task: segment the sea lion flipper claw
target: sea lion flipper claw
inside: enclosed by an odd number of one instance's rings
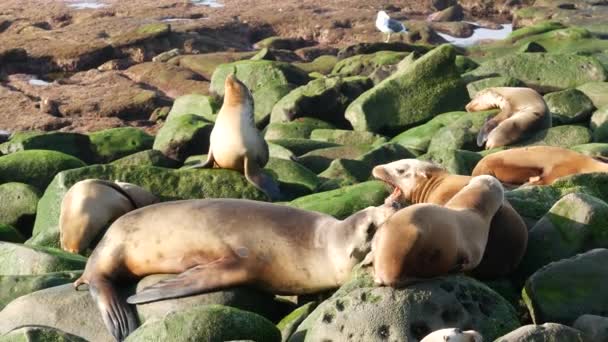
[[[276,201],[281,199],[281,196],[278,184],[276,182],[273,178],[263,173],[260,167],[254,162],[250,162],[249,158],[245,157],[244,170],[245,176],[248,181],[257,188],[262,191],[268,196],[271,201]]]

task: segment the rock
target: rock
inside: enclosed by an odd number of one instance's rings
[[[209,96],[198,94],[188,94],[176,98],[165,121],[169,121],[185,115],[191,114],[199,116],[208,121],[214,122],[221,106],[221,104],[214,98]]]
[[[60,330],[49,327],[24,327],[22,328],[16,329],[0,337],[0,342],[66,342],[86,342],[86,340],[71,334],[66,333]]]
[[[604,285],[608,279],[608,273],[604,263],[608,254],[608,249],[595,249],[585,253],[566,259],[548,264],[533,274],[526,282],[522,295],[535,324],[547,322],[555,322],[570,325],[582,314],[589,314],[600,315],[606,312],[608,300],[608,292],[604,291]]]
[[[155,108],[151,115],[150,114],[149,120],[153,122],[165,121],[169,113],[171,108],[167,106],[161,106],[163,107],[159,107]]]
[[[606,95],[608,92],[608,82],[591,82],[580,85],[576,88],[581,91],[591,99],[595,107],[599,108],[608,105],[608,100],[606,99]]]
[[[340,158],[351,159],[355,159],[359,156],[371,150],[373,147],[369,145],[352,145],[348,146],[341,146],[324,148],[311,151],[298,157],[298,161],[303,165],[315,173],[319,173],[326,169],[334,159]]]
[[[281,159],[271,157],[266,165],[264,169],[272,173],[276,174],[276,178],[279,182],[280,191],[284,198],[286,195],[289,200],[314,192],[320,184],[320,181],[316,175],[316,174],[298,163],[291,160]]]
[[[594,112],[591,117],[590,127],[592,131],[593,137],[593,141],[598,142],[608,142],[608,105],[605,105]]]
[[[112,46],[116,47],[120,47],[133,45],[155,38],[167,35],[171,31],[171,27],[169,24],[161,23],[151,23],[140,26],[133,30],[125,32],[124,31],[120,34],[112,38]]]
[[[537,53],[543,52],[547,52],[547,50],[541,45],[535,42],[528,42],[521,46],[518,50],[518,52],[523,53],[532,53],[539,52]]]
[[[20,151],[29,150],[49,150],[61,152],[75,157],[86,162],[94,162],[94,155],[89,138],[85,135],[76,133],[54,132],[47,133],[46,132],[20,132],[13,134],[9,141],[0,145],[0,153],[7,154]]]
[[[337,57],[332,55],[323,55],[315,58],[313,61],[305,63],[306,62],[295,62],[292,64],[310,74],[312,72],[317,72],[326,75],[331,73],[335,66],[338,61]]]
[[[295,50],[301,48],[312,45],[314,45],[314,43],[301,38],[285,38],[277,36],[273,36],[264,39],[255,43],[253,46],[254,49],[264,49],[262,48],[276,49]]]
[[[265,195],[250,184],[242,174],[234,170],[210,169],[175,170],[153,167],[125,167],[110,165],[97,165],[61,173],[57,175],[40,200],[32,238],[27,243],[33,245],[59,247],[59,221],[60,207],[63,197],[70,187],[78,181],[90,178],[124,181],[138,185],[159,197],[162,201],[188,199],[217,198],[242,198],[256,200],[262,200],[266,199]]]
[[[451,6],[453,6],[457,4],[457,1],[455,0],[432,0],[432,5],[436,10],[440,11]]]
[[[257,54],[250,58],[250,60],[264,60],[286,62],[290,63],[295,62],[300,62],[303,60],[296,53],[290,50],[282,49],[262,48]]]
[[[479,64],[470,58],[465,56],[457,55],[455,59],[455,63],[457,70],[460,74],[473,70],[479,66]]]
[[[44,190],[58,172],[65,170],[87,166],[82,161],[76,158],[60,152],[44,150],[26,150],[0,157],[0,183],[15,182],[25,183],[31,185],[40,190]]]
[[[448,150],[437,150],[418,156],[417,159],[428,161],[439,164],[451,173],[461,175],[470,175],[475,166],[482,158],[481,154],[479,153],[466,150],[454,149],[450,149]]]
[[[597,59],[593,57],[568,54],[540,53],[519,53],[505,56],[490,60],[481,64],[478,68],[464,75],[466,77],[489,77],[498,75],[511,77],[521,80],[527,86],[533,88],[542,93],[574,88],[589,82],[606,80],[607,72]]]
[[[207,152],[209,148],[209,139],[213,126],[211,123],[200,116],[192,114],[188,114],[179,116],[172,120],[167,121],[160,129],[154,141],[153,149],[161,151],[164,155],[175,160],[182,162],[189,156],[203,152]]]
[[[276,139],[270,140],[267,142],[281,146],[289,150],[297,156],[299,156],[314,150],[332,147],[336,147],[340,146],[339,144],[327,142],[317,141],[309,139],[303,139]]]
[[[591,133],[589,129],[585,127],[573,125],[564,125],[542,130],[523,141],[514,144],[511,146],[525,146],[542,145],[555,146],[567,148],[577,145],[584,144],[591,142]]]
[[[436,31],[453,36],[451,37],[467,38],[472,36],[476,27],[475,25],[468,22],[460,21],[454,21],[450,22],[434,22],[430,23],[431,28],[432,28]]]
[[[582,332],[587,341],[608,341],[608,318],[594,315],[585,314],[577,318],[574,322],[572,327]]]
[[[149,321],[130,334],[125,341],[148,341],[156,339],[176,341],[226,341],[238,339],[252,339],[256,341],[281,341],[281,335],[277,328],[269,321],[260,316],[253,313],[233,308],[217,305],[210,305],[193,308],[168,314],[160,320]]]
[[[265,128],[264,138],[268,140],[285,139],[309,139],[313,130],[318,129],[331,129],[335,127],[333,125],[319,119],[308,117],[303,117],[287,122],[272,122]]]
[[[510,77],[501,76],[497,77],[491,77],[472,82],[467,85],[468,94],[471,99],[480,91],[487,88],[494,87],[520,87],[524,86],[524,83],[517,79]]]
[[[371,168],[377,165],[384,164],[397,160],[409,158],[414,158],[414,154],[413,154],[406,148],[398,144],[394,143],[387,143],[377,146],[365,153],[357,157],[356,160],[359,160],[366,164],[370,167],[369,171],[369,175],[371,175]]]
[[[4,242],[0,242],[0,258],[2,262],[0,265],[0,275],[36,275],[54,272],[84,269],[86,258],[59,250],[60,249],[27,246],[19,244]]]
[[[206,78],[205,79],[210,80],[215,69],[221,64],[234,62],[251,58],[257,52],[253,51],[254,52],[218,52],[201,54],[187,55],[180,56],[172,59],[168,62],[191,70]]]
[[[23,183],[9,182],[0,185],[0,203],[4,203],[0,208],[0,224],[9,225],[18,229],[19,233],[24,236],[30,236],[38,203],[40,196],[38,190],[32,186]]]
[[[519,28],[513,31],[509,34],[508,38],[511,42],[515,42],[524,38],[536,35],[547,32],[565,28],[566,26],[560,22],[554,21],[544,21],[537,24]]]
[[[110,164],[123,167],[134,166],[152,166],[170,168],[177,168],[180,164],[179,162],[173,159],[167,157],[160,151],[151,149],[135,153],[114,161]]]
[[[421,46],[414,45],[402,42],[391,42],[387,43],[383,42],[375,42],[371,43],[359,43],[342,48],[337,54],[338,60],[342,60],[356,55],[370,54],[381,51],[411,52],[416,52],[423,53],[427,52],[429,48]]]
[[[376,206],[381,205],[389,194],[384,184],[379,181],[369,181],[366,182],[330,191],[323,192],[301,197],[288,203],[291,206],[307,210],[317,211],[331,215],[339,219],[343,219],[357,211],[365,208],[369,206]]]
[[[446,276],[417,282],[404,288],[380,287],[374,286],[372,278],[367,272],[357,269],[352,275],[350,280],[328,299],[319,305],[302,323],[289,340],[290,342],[331,340],[344,341],[356,338],[363,341],[389,340],[402,341],[417,341],[433,331],[447,326],[478,330],[486,339],[491,340],[516,328],[519,324],[515,311],[509,303],[485,285],[471,278],[460,276]]]
[[[188,69],[166,63],[154,62],[144,62],[133,66],[124,71],[124,74],[134,81],[140,83],[144,83],[163,92],[167,97],[176,98],[180,96],[195,93],[197,94],[208,95],[209,83],[200,76]]]
[[[371,179],[370,172],[372,167],[373,166],[359,160],[355,160],[338,158],[333,160],[330,164],[329,167],[319,174],[319,178],[323,179],[324,181],[318,189],[320,192],[333,190],[352,185]]]
[[[337,74],[343,76],[368,76],[378,68],[385,65],[394,65],[398,63],[410,53],[408,52],[384,51],[380,51],[370,54],[362,54],[343,59],[337,62],[332,71],[332,74]]]
[[[530,341],[539,342],[550,342],[554,341],[567,342],[584,342],[583,336],[580,331],[561,324],[551,323],[546,323],[541,325],[534,325],[532,324],[523,326],[495,340],[495,342],[526,342]]]
[[[440,113],[462,108],[467,100],[466,92],[454,65],[455,49],[449,45],[443,45],[426,54],[408,67],[394,74],[360,96],[346,109],[346,116],[356,131],[370,131],[375,133],[396,132],[430,119]]]
[[[9,225],[4,224],[0,223],[0,241],[9,242],[19,243],[23,243],[26,239],[17,229]]]
[[[351,77],[347,78],[335,77],[330,78],[323,78],[314,80],[303,86],[296,88],[276,103],[272,110],[271,117],[271,122],[281,122],[290,121],[300,117],[313,117],[342,126],[346,125],[344,117],[344,112],[350,103],[361,94],[372,87],[372,83],[368,78],[360,77]]]
[[[471,113],[462,113],[459,118],[453,121],[437,131],[431,140],[428,147],[428,152],[431,153],[460,149],[474,151],[479,149],[476,143],[477,136],[487,118],[497,113],[493,110],[487,111]]]
[[[529,232],[528,246],[527,251],[517,271],[525,277],[530,275],[543,266],[555,261],[565,259],[594,248],[608,248],[608,228],[605,224],[608,213],[608,204],[592,196],[581,193],[570,193],[559,200],[550,209],[533,227]]]
[[[257,126],[261,127],[265,125],[270,121],[271,113],[275,105],[284,97],[296,88],[296,86],[292,84],[272,84],[272,83],[267,86],[263,86],[253,93],[253,97],[255,105],[254,108],[254,119]]]
[[[391,139],[390,142],[397,143],[407,148],[415,150],[421,153],[426,152],[433,136],[444,127],[454,122],[460,118],[469,114],[466,112],[462,112],[450,112],[437,115],[426,123],[409,129]]]
[[[178,49],[173,49],[163,52],[152,58],[152,62],[166,62],[170,60],[170,59],[180,55],[180,50]]]
[[[586,144],[572,146],[570,149],[585,155],[595,158],[608,158],[608,143],[590,143]]]
[[[313,301],[305,304],[295,310],[285,317],[277,324],[277,328],[281,331],[281,342],[287,342],[292,335],[296,330],[301,323],[316,307],[318,303]]]
[[[374,145],[378,145],[388,142],[386,137],[368,132],[360,131],[343,130],[326,128],[315,128],[310,135],[310,139],[314,140],[330,142],[343,145],[353,145],[357,144]]]
[[[445,22],[458,21],[462,20],[464,16],[463,13],[463,8],[457,4],[446,8],[438,12],[436,12],[428,16],[427,20],[434,22]]]
[[[73,283],[83,273],[79,271],[66,271],[35,275],[4,275],[0,276],[0,311],[13,300],[22,296],[44,289],[69,283]]]
[[[288,149],[280,145],[275,144],[270,142],[268,142],[269,152],[269,157],[290,160],[296,160],[296,158],[295,154]]]
[[[428,45],[426,46],[434,45],[438,45],[442,44],[447,43],[447,40],[436,32],[432,27],[431,24],[425,21],[408,21],[404,23],[404,24],[407,29],[407,33],[404,39],[409,43],[413,44]]]
[[[569,89],[551,93],[544,95],[544,99],[552,116],[552,119],[558,124],[567,124],[578,123],[586,121],[590,118],[591,114],[595,108],[592,101],[582,92],[576,89]]]
[[[137,152],[152,148],[154,138],[142,130],[132,127],[121,127],[94,132],[89,134],[90,140],[96,155],[97,162],[102,163],[107,163]]]

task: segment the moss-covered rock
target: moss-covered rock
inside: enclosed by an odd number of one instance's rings
[[[571,327],[580,331],[584,334],[588,341],[604,341],[608,340],[608,317],[604,317],[595,315],[589,315],[585,314],[576,319]]]
[[[506,76],[499,76],[497,77],[491,77],[472,82],[467,85],[467,90],[470,98],[472,98],[480,91],[487,88],[494,87],[521,87],[525,84],[521,81],[512,77]]]
[[[12,182],[0,185],[0,203],[3,203],[0,207],[0,224],[10,225],[16,228],[25,236],[30,235],[36,213],[37,205],[40,197],[37,189],[30,185]]]
[[[365,144],[366,145],[378,145],[387,142],[387,138],[381,135],[375,134],[370,132],[360,131],[345,130],[322,128],[317,128],[312,131],[310,135],[310,139],[314,140],[330,142],[345,145]]]
[[[37,326],[35,327],[22,327],[0,337],[0,342],[85,342],[87,340],[51,327],[45,327]]]
[[[51,287],[58,286],[63,284],[72,283],[81,275],[81,271],[66,271],[62,272],[58,272],[34,275],[0,275],[0,311],[13,300],[19,297],[44,289]]]
[[[479,149],[476,143],[476,138],[483,125],[487,118],[495,114],[497,111],[483,111],[485,112],[464,113],[457,119],[446,125],[435,133],[430,142],[428,148],[428,153],[459,149],[464,149],[474,151]]]
[[[316,307],[318,303],[313,301],[305,304],[295,310],[285,317],[277,324],[277,328],[281,331],[281,342],[287,342],[292,335],[296,330],[299,325]]]
[[[268,140],[285,139],[309,139],[313,130],[318,129],[331,129],[335,126],[326,122],[315,118],[307,117],[302,117],[289,122],[274,122],[269,124],[265,129],[264,138]]]
[[[574,329],[565,325],[554,323],[547,323],[540,325],[534,325],[532,324],[523,326],[495,340],[495,342],[518,342],[529,341],[548,342],[552,341],[567,342],[582,342],[586,341],[582,333],[576,329]]]
[[[527,37],[551,31],[566,28],[562,23],[554,21],[544,21],[537,24],[519,28],[511,32],[507,38],[509,41],[514,42]]]
[[[206,79],[211,79],[213,73],[217,67],[221,64],[229,63],[240,60],[248,59],[255,55],[256,51],[236,52],[231,52],[221,51],[223,52],[218,52],[199,54],[177,56],[169,61],[169,63],[189,69],[201,75]]]
[[[211,123],[200,116],[192,114],[186,114],[167,121],[159,131],[154,141],[153,149],[161,151],[167,157],[180,161],[184,161],[188,156],[208,151],[209,145],[209,139],[213,126]]]
[[[140,129],[132,127],[121,127],[95,132],[89,134],[93,148],[96,154],[96,161],[100,163],[107,163],[131,154],[152,148],[152,146],[155,138]]]
[[[448,326],[478,330],[489,341],[518,327],[519,323],[514,309],[508,302],[482,283],[464,276],[446,276],[418,282],[403,288],[383,287],[374,286],[372,276],[361,270],[357,270],[345,284],[331,297],[319,305],[302,323],[289,340],[291,342],[332,340],[339,341],[348,340],[355,336],[361,340],[370,341],[386,339],[401,341],[419,340],[433,331]]]
[[[528,146],[539,145],[556,146],[566,148],[577,145],[584,144],[591,142],[591,132],[587,127],[572,125],[566,125],[554,127],[540,131],[532,136],[530,138],[512,145],[515,146]]]
[[[327,74],[331,73],[335,66],[338,61],[338,57],[331,55],[323,55],[316,58],[312,61],[307,63],[298,62],[292,63],[297,67],[303,70],[308,73],[317,72],[323,75],[327,75]]]
[[[0,157],[0,183],[15,182],[25,183],[33,186],[40,190],[44,190],[58,172],[65,170],[87,166],[84,162],[72,156],[60,152],[47,150],[27,150],[13,153]]]
[[[295,160],[296,158],[295,154],[293,152],[286,148],[280,145],[269,142],[267,142],[269,150],[269,157],[290,160]]]
[[[12,135],[10,140],[0,145],[0,153],[7,154],[19,151],[30,150],[49,150],[61,152],[75,157],[88,163],[92,162],[96,159],[88,136],[76,133],[58,132],[19,132]]]
[[[328,191],[338,189],[347,186],[353,185],[360,182],[367,181],[370,177],[370,171],[373,166],[359,160],[355,160],[338,158],[333,160],[327,168],[323,172],[319,173],[319,178],[324,180],[319,189],[319,191]]]
[[[459,55],[458,54],[455,58],[455,63],[457,70],[460,74],[473,70],[480,65],[472,59],[468,57]]]
[[[274,158],[270,158],[264,169],[275,174],[280,186],[281,194],[291,199],[310,194],[316,190],[320,184],[320,181],[316,174],[298,163],[290,160]]]
[[[0,223],[0,241],[9,242],[19,243],[23,243],[26,239],[17,229],[9,225],[4,224]]]
[[[440,11],[434,13],[429,16],[428,19],[430,21],[440,22],[444,22],[459,21],[463,19],[463,7],[458,4],[454,5],[446,8]]]
[[[301,197],[288,203],[291,206],[307,210],[322,212],[333,216],[339,219],[345,218],[359,210],[363,209],[369,206],[376,206],[381,205],[389,194],[384,183],[379,181],[369,181],[366,182],[330,191],[323,192]]]
[[[578,152],[585,155],[595,158],[608,158],[608,143],[590,143],[586,144],[572,146],[570,149]]]
[[[555,322],[570,325],[582,314],[591,314],[600,315],[606,312],[608,303],[608,292],[603,290],[608,277],[608,269],[604,266],[608,255],[608,249],[595,249],[585,253],[547,265],[533,274],[526,282],[522,295],[535,324],[547,322]]]
[[[270,143],[281,146],[287,149],[297,156],[299,156],[311,151],[321,149],[340,146],[339,144],[308,139],[274,139],[267,141]]]
[[[379,133],[394,133],[425,121],[440,113],[463,108],[468,98],[465,87],[461,80],[454,64],[455,50],[451,45],[442,45],[423,56],[407,67],[397,72],[360,96],[348,106],[345,115],[355,130]]]
[[[214,169],[173,170],[154,167],[125,167],[110,165],[97,165],[59,173],[55,178],[42,197],[39,203],[32,239],[28,240],[27,244],[55,247],[59,246],[59,222],[60,206],[64,195],[72,185],[81,180],[91,178],[122,181],[138,185],[156,195],[164,201],[170,200],[212,198],[242,198],[258,200],[265,200],[265,195],[250,184],[241,173],[232,170]]]
[[[469,114],[466,112],[449,112],[447,113],[439,114],[426,123],[407,130],[391,139],[390,142],[397,143],[405,147],[420,151],[422,153],[426,152],[431,141],[435,134],[444,127],[451,124],[462,117]]]
[[[149,149],[132,154],[119,159],[112,162],[111,164],[124,167],[133,166],[152,166],[170,168],[176,168],[181,164],[175,160],[165,156],[162,152],[157,150]]]
[[[191,114],[197,115],[203,117],[205,120],[214,122],[221,105],[215,98],[199,94],[188,94],[176,98],[167,117],[166,121],[168,121],[184,115]]]
[[[398,63],[410,53],[406,52],[385,51],[380,51],[370,54],[361,54],[340,60],[334,67],[331,74],[336,74],[344,76],[368,76],[380,66],[389,65],[393,65]]]
[[[124,32],[112,38],[112,46],[116,47],[120,47],[132,45],[143,42],[147,40],[166,35],[171,31],[171,25],[164,23],[152,23],[148,24],[145,24],[134,29],[130,31]]]
[[[61,251],[60,249],[27,246],[19,244],[4,242],[0,242],[0,275],[37,275],[54,272],[84,269],[86,258]]]
[[[324,148],[311,151],[298,157],[298,161],[315,173],[319,173],[328,168],[332,161],[338,158],[355,159],[359,156],[371,150],[373,147],[369,145],[351,145],[349,146],[341,146]]]
[[[576,89],[568,89],[562,91],[551,93],[544,95],[544,98],[555,124],[569,124],[587,121],[595,108],[592,101],[582,92]]]
[[[258,89],[253,94],[254,104],[255,102],[254,111],[254,120],[257,126],[260,127],[264,125],[270,121],[272,111],[275,105],[284,97],[294,90],[298,86],[291,84],[269,84]]]
[[[451,173],[461,175],[471,175],[472,171],[476,165],[483,157],[480,153],[466,150],[456,149],[449,149],[447,150],[437,150],[418,156],[417,159],[432,162],[440,165]]]
[[[269,48],[270,49],[276,49],[295,50],[306,46],[311,45],[312,42],[305,40],[301,38],[289,38],[277,36],[272,36],[263,39],[257,42],[253,46],[254,48],[259,49]]]
[[[592,100],[595,107],[599,108],[604,106],[608,106],[608,97],[605,95],[608,94],[608,82],[591,82],[580,85],[576,88],[581,91],[586,95]]]
[[[601,142],[608,143],[608,105],[605,105],[594,112],[591,117],[590,126],[592,133],[593,137],[593,141],[597,142]]]

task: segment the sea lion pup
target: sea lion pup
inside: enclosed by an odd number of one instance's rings
[[[215,165],[221,168],[233,169],[243,173],[249,182],[262,191],[272,200],[279,199],[280,195],[278,186],[274,180],[263,173],[262,169],[268,161],[269,157],[268,145],[254,124],[254,101],[249,89],[233,75],[229,75],[225,81],[225,92],[223,104],[218,114],[210,136],[210,143],[206,162],[192,166],[191,168],[210,168]]]
[[[476,331],[472,330],[463,331],[458,328],[448,328],[444,329],[437,330],[424,337],[420,342],[484,342],[481,334]]]
[[[115,182],[97,179],[87,179],[76,183],[69,189],[62,200],[59,219],[60,243],[62,249],[72,253],[82,253],[101,232],[104,228],[119,217],[130,211],[158,202],[158,198],[144,189],[133,184],[121,182]]]
[[[466,106],[468,112],[478,111],[499,108],[500,112],[485,122],[477,137],[477,143],[480,147],[485,144],[486,149],[507,145],[519,140],[524,136],[544,128],[550,128],[552,123],[551,115],[543,98],[540,94],[531,88],[517,87],[491,87],[478,92]]]
[[[551,146],[532,146],[528,147],[515,148],[490,154],[481,159],[475,167],[472,173],[474,175],[492,175],[504,183],[519,185],[523,184],[544,185],[552,184],[558,178],[574,174],[600,172],[608,172],[608,164],[572,150]]]
[[[374,177],[385,182],[394,188],[392,195],[388,197],[386,201],[395,201],[403,203],[431,203],[439,205],[444,205],[470,181],[471,177],[451,174],[439,165],[430,162],[413,159],[405,159],[377,166],[371,171]],[[522,259],[527,247],[528,235],[528,229],[521,217],[511,206],[506,199],[492,219],[487,245],[481,262],[471,273],[475,276],[481,278],[494,278],[506,275],[514,271]]]
[[[112,224],[89,258],[82,276],[73,285],[89,284],[90,292],[96,301],[108,329],[118,341],[124,338],[137,327],[135,316],[126,302],[120,299],[116,291],[117,282],[159,273],[181,273],[175,278],[159,282],[130,297],[127,303],[136,304],[203,293],[238,285],[249,284],[276,294],[308,294],[338,287],[346,281],[352,268],[364,258],[371,248],[371,239],[376,230],[388,217],[396,212],[397,206],[387,205],[366,208],[342,220],[321,213],[265,202],[237,199],[206,199],[168,202],[151,205],[126,214]]]
[[[371,257],[374,269],[374,280],[378,285],[398,286],[420,278],[427,278],[439,276],[458,271],[470,271],[480,263],[487,243],[490,224],[492,218],[503,202],[503,188],[499,181],[490,176],[479,176],[473,178],[443,206],[426,203],[415,204],[400,210],[389,218],[386,223],[379,228],[373,239]]]

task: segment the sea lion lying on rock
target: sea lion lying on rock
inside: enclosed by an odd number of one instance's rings
[[[146,190],[134,184],[96,179],[87,179],[75,183],[67,192],[62,200],[59,219],[60,243],[62,249],[74,253],[80,253],[87,249],[95,238],[99,236],[104,227],[108,225],[119,217],[130,211],[158,202],[158,198]]]
[[[420,342],[484,342],[481,334],[476,331],[472,330],[463,331],[457,328],[447,328],[443,329],[437,330],[428,335],[423,338]]]
[[[405,159],[377,166],[371,171],[374,177],[385,182],[395,189],[387,201],[395,201],[403,203],[431,203],[443,206],[471,181],[471,177],[451,174],[439,165],[429,162],[412,159]],[[471,272],[474,276],[482,278],[494,278],[506,275],[514,271],[522,259],[527,247],[528,235],[528,230],[520,215],[512,207],[506,199],[492,219],[486,248],[481,263]]]
[[[558,178],[574,174],[600,172],[608,172],[608,164],[569,149],[551,146],[532,146],[528,147],[515,148],[490,154],[481,159],[472,171],[472,175],[492,175],[504,183],[519,185],[523,184],[536,185],[546,185],[551,184]]]
[[[421,278],[429,278],[459,271],[470,271],[480,263],[487,243],[491,219],[503,203],[504,193],[501,183],[492,176],[479,176],[473,178],[443,206],[425,203],[415,204],[400,210],[389,218],[386,223],[379,228],[373,240],[371,256],[367,259],[372,259],[375,282],[380,285],[396,286]]]
[[[550,112],[542,96],[533,89],[521,87],[491,87],[478,92],[466,106],[468,112],[478,111],[499,108],[500,112],[485,122],[477,137],[477,143],[480,147],[485,144],[485,149],[508,145],[519,140],[524,136],[542,129],[550,128],[552,123]]]
[[[366,257],[371,248],[371,239],[377,228],[396,212],[398,206],[388,205],[366,208],[342,220],[324,214],[271,203],[237,199],[206,199],[168,202],[156,204],[126,214],[113,223],[89,258],[84,273],[73,285],[89,284],[90,293],[97,302],[106,326],[117,340],[122,340],[136,328],[136,317],[127,304],[116,292],[117,281],[137,279],[150,274],[165,273],[181,273],[176,278],[160,282],[130,297],[128,303],[135,304],[199,294],[237,285],[249,284],[276,294],[308,294],[338,287],[346,281],[353,267]]]

